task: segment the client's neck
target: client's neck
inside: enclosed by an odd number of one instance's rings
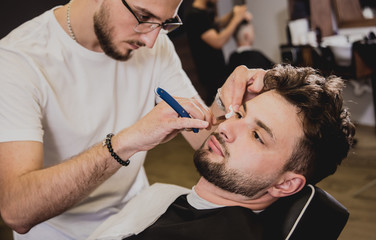
[[[218,205],[229,206],[239,206],[251,209],[252,210],[263,210],[277,200],[277,199],[268,194],[269,193],[265,194],[260,197],[252,199],[248,197],[242,195],[229,192],[222,189],[214,185],[206,180],[205,178],[201,177],[197,184],[195,188],[196,193],[202,198],[210,202]]]

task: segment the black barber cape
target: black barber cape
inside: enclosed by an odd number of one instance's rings
[[[246,240],[262,239],[262,225],[259,216],[252,211],[242,207],[226,207],[204,210],[198,210],[191,206],[187,201],[186,194],[176,199],[167,210],[155,223],[139,234],[126,238],[126,240],[137,240],[141,239],[162,240],[193,240],[197,239],[218,240],[227,240],[248,239]]]

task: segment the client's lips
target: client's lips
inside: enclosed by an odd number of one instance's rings
[[[217,154],[222,156],[223,158],[224,156],[223,152],[221,146],[221,145],[218,140],[217,140],[215,136],[212,135],[209,139],[208,144],[209,148],[213,150],[213,152],[217,153]]]

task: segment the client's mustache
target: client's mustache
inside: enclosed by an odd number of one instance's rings
[[[215,132],[210,135],[213,135],[220,144],[222,147],[224,152],[223,153],[226,158],[228,158],[230,155],[228,151],[226,143],[222,136],[219,133]]]

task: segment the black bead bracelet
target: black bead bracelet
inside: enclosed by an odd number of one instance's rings
[[[130,164],[130,160],[129,159],[125,161],[120,158],[113,150],[111,142],[111,138],[115,135],[114,134],[110,133],[106,135],[105,143],[112,157],[119,163],[124,166],[128,166]]]

